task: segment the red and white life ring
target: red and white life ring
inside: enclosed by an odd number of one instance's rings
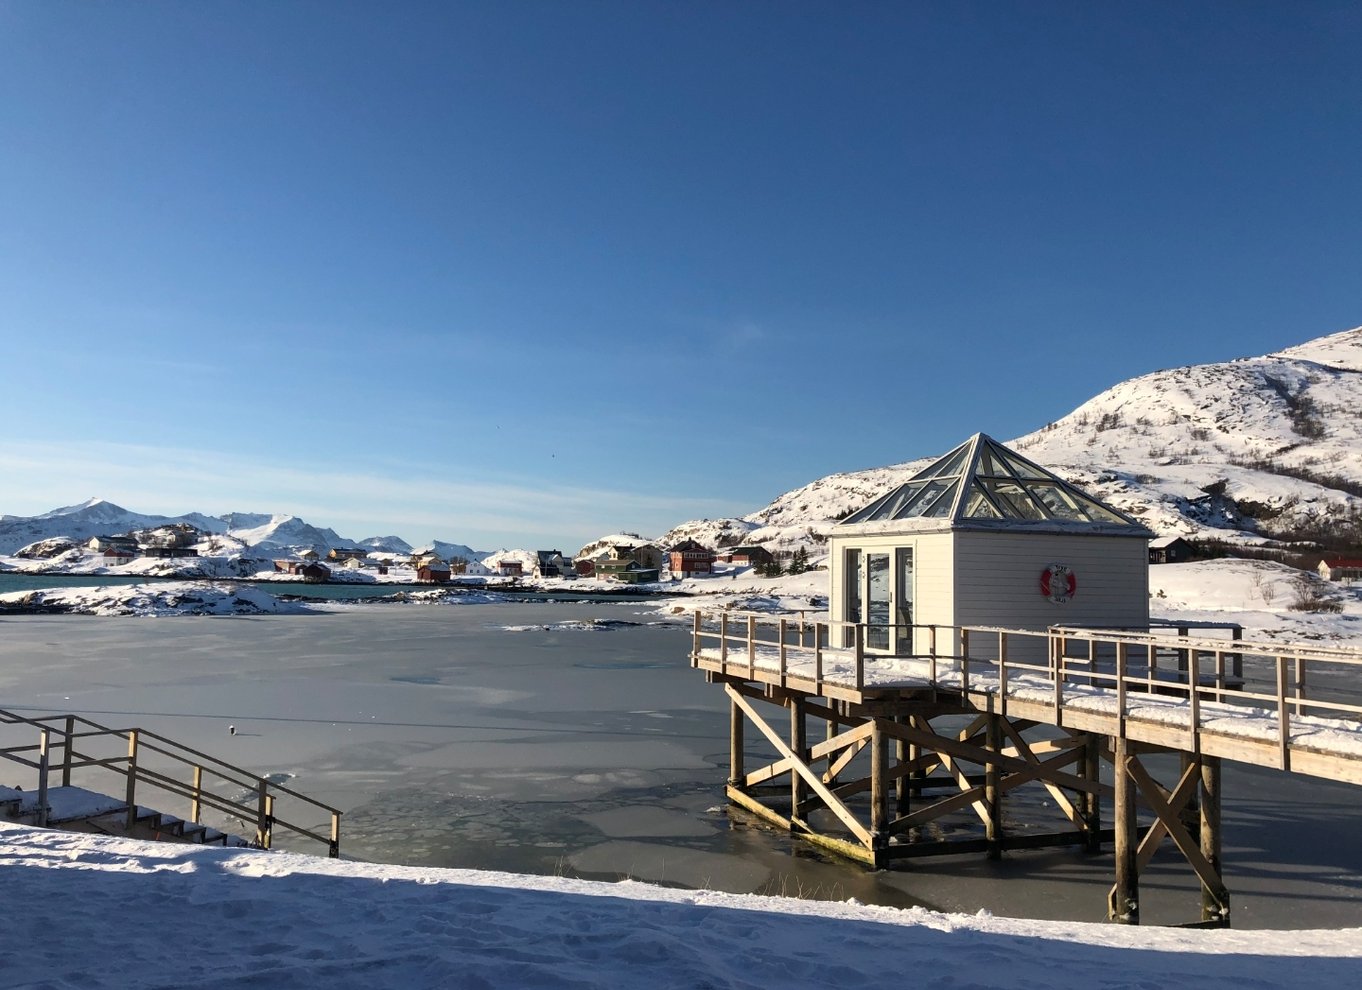
[[[1077,585],[1076,575],[1072,569],[1063,564],[1053,563],[1043,570],[1040,577],[1040,593],[1054,604],[1064,604],[1076,595]]]

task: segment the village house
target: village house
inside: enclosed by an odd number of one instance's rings
[[[190,558],[199,556],[198,550],[192,547],[170,546],[150,546],[142,548],[143,556],[150,558]]]
[[[1186,562],[1192,560],[1194,549],[1192,544],[1182,537],[1162,537],[1149,541],[1149,564],[1168,564]]]
[[[764,566],[773,563],[775,556],[764,547],[757,545],[750,546],[739,546],[726,549],[718,555],[718,560],[740,566]]]
[[[111,546],[103,550],[102,555],[103,562],[105,566],[120,566],[136,558],[137,554],[133,551],[122,547]]]
[[[659,580],[659,568],[646,568],[637,561],[632,559],[611,560],[605,559],[596,562],[595,577],[599,580],[610,580],[629,584],[654,583]]]
[[[686,578],[698,574],[712,574],[715,557],[714,551],[688,538],[668,550],[669,568],[674,578]]]
[[[90,550],[98,552],[113,548],[130,551],[135,556],[140,548],[136,539],[131,536],[115,535],[117,536],[97,536],[90,539],[86,545]]]
[[[419,567],[417,571],[417,581],[424,583],[444,583],[450,581],[451,571],[449,565],[438,558],[434,558]]]
[[[368,555],[368,550],[361,548],[332,548],[327,555],[327,559],[334,562],[344,561],[350,558],[366,559]]]
[[[563,557],[559,550],[536,550],[536,559],[534,567],[534,578],[560,577],[572,571],[571,562]]]
[[[1323,579],[1329,581],[1349,583],[1362,580],[1362,559],[1335,556],[1323,558],[1318,565],[1318,572]]]
[[[521,561],[507,558],[499,561],[496,565],[496,573],[501,576],[508,577],[519,577],[523,576],[523,566]]]

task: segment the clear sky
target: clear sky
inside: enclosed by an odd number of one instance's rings
[[[31,515],[98,495],[140,512],[288,511],[354,539],[375,535],[568,550],[620,529],[655,535],[686,519],[744,514],[821,475],[938,454],[978,430],[1009,439],[1046,424],[1113,383],[1159,368],[1259,354],[1362,323],[1362,6],[1327,2],[1068,3],[534,2],[0,2],[0,513]]]

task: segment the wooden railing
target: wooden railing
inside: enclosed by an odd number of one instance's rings
[[[270,849],[276,828],[326,845],[329,857],[339,857],[340,811],[283,785],[146,729],[115,729],[71,713],[30,717],[0,709],[0,726],[27,727],[37,732],[37,742],[0,747],[0,758],[37,770],[37,824],[46,825],[49,792],[54,774],[59,774],[59,786],[71,786],[74,773],[89,781],[102,773],[120,776],[129,830],[137,819],[139,788],[145,802],[147,790],[189,801],[187,821],[199,826],[205,809],[212,809],[238,821],[245,827],[255,824],[255,845]],[[285,804],[294,816],[323,814],[329,821],[329,834],[279,815],[279,805]]]
[[[1171,632],[1055,627],[1045,631],[936,625],[890,627],[918,649],[893,653],[867,650],[867,624],[775,618],[757,613],[696,611],[693,626],[694,665],[767,682],[811,685],[814,691],[866,693],[902,687],[933,686],[960,692],[996,694],[1005,710],[1008,697],[1024,684],[1032,695],[1043,685],[1057,724],[1063,724],[1066,708],[1100,690],[1114,695],[1119,735],[1135,695],[1185,701],[1190,744],[1205,724],[1203,705],[1249,707],[1275,723],[1281,766],[1289,767],[1293,725],[1305,717],[1335,719],[1349,731],[1362,731],[1362,650],[1337,647],[1245,641],[1236,627],[1212,624],[1203,630],[1190,623]],[[912,675],[898,674],[905,660],[916,662]]]

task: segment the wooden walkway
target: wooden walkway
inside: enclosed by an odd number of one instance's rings
[[[1220,760],[1362,785],[1362,651],[1312,645],[1245,641],[1236,628],[1139,632],[1056,627],[1044,632],[977,627],[924,626],[912,629],[913,654],[894,654],[866,649],[866,641],[890,641],[884,631],[851,624],[811,623],[748,614],[696,612],[691,663],[724,688],[731,702],[730,800],[821,845],[880,868],[894,859],[980,849],[995,857],[1006,849],[1068,842],[1096,851],[1105,840],[1116,842],[1117,880],[1109,905],[1112,920],[1138,922],[1138,875],[1164,838],[1175,844],[1203,882],[1202,924],[1228,924],[1229,898],[1220,877]],[[1009,834],[1003,796],[1025,783],[1043,786],[1067,821],[1065,832]],[[923,827],[962,810],[973,810],[985,827],[982,840],[921,841]],[[749,771],[744,731],[754,726],[775,758]],[[1143,758],[1158,753],[1179,756],[1177,780],[1160,784]],[[763,704],[788,709],[788,732],[762,715]],[[1114,828],[1103,827],[1102,800],[1114,803]],[[825,724],[825,739],[809,739],[809,722]],[[1137,812],[1152,820],[1140,836]],[[905,627],[893,639],[908,642]]]

